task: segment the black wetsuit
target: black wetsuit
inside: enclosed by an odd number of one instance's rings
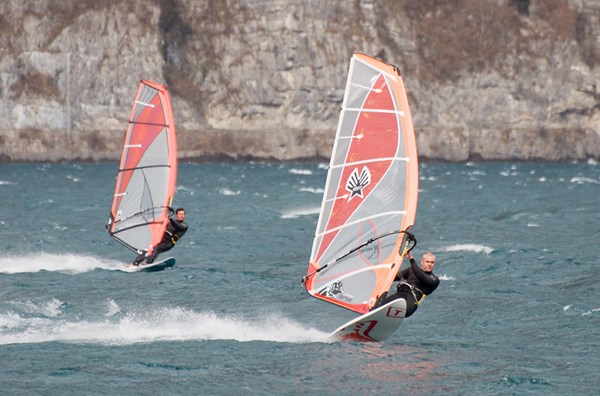
[[[169,250],[174,247],[177,241],[184,235],[188,228],[187,224],[182,221],[181,222],[175,219],[170,218],[164,234],[160,244],[155,247],[152,254],[146,258],[146,263],[152,263],[156,258],[159,254]],[[134,265],[136,265],[143,261],[145,257],[145,253],[141,253],[134,261]]]
[[[410,267],[398,272],[394,281],[401,281],[397,286],[396,293],[381,297],[375,305],[373,309],[392,301],[400,298],[404,298],[407,304],[407,311],[405,317],[412,315],[418,307],[418,304],[423,297],[432,293],[439,286],[439,278],[432,272],[425,272],[417,265],[414,259],[410,259]]]

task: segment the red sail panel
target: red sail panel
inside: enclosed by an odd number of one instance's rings
[[[396,151],[398,135],[398,125],[394,114],[361,112],[353,132],[353,138],[345,163],[351,163],[365,161],[375,158],[392,158]],[[390,166],[391,161],[383,161],[373,164],[368,168],[371,175],[371,183],[362,190],[363,199],[336,200],[326,230],[335,230],[326,235],[321,247],[321,252],[327,247],[330,240],[335,237],[336,229],[345,224],[358,207],[369,194],[374,189]],[[363,107],[364,110],[383,109],[394,109],[394,105],[391,99],[391,94],[383,76],[380,76],[367,98]],[[338,186],[337,197],[346,194],[346,182],[356,168],[348,166],[344,170]],[[379,88],[383,93],[375,94]],[[321,254],[318,254],[316,258],[318,260]]]

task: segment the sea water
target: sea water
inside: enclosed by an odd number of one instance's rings
[[[529,164],[513,163],[421,164],[418,208],[414,230],[418,240],[415,255],[431,249],[436,255],[440,286],[388,341],[380,343],[335,342],[327,334],[356,314],[308,296],[300,282],[306,271],[327,172],[324,163],[180,164],[177,193],[173,205],[185,207],[189,231],[168,255],[178,259],[175,268],[153,273],[125,273],[120,271],[135,255],[110,238],[105,230],[118,164],[0,164],[0,361],[0,387],[2,395],[127,394],[253,395],[448,394],[594,395],[600,393],[600,322],[599,219],[600,167],[594,163],[568,164]]]

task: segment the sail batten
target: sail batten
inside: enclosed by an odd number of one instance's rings
[[[349,162],[337,165],[333,165],[328,168],[330,169],[341,168],[355,166],[355,165],[371,163],[385,161],[400,161],[409,162],[411,158],[405,157],[391,157],[387,158],[380,158],[363,160],[361,161]]]
[[[330,229],[328,229],[323,232],[315,235],[318,237],[329,233],[336,232],[345,227],[349,227],[360,223],[366,221],[375,219],[378,217],[393,215],[405,215],[408,213],[405,211],[396,211],[390,212],[382,213],[368,217],[358,219],[350,223],[346,223],[340,226]]]
[[[400,116],[404,116],[404,112],[402,111],[391,110],[379,109],[371,109],[351,108],[344,108],[345,111],[357,112],[368,113],[380,113],[395,114]]]
[[[154,123],[148,122],[134,122],[130,121],[130,124],[137,125],[143,125],[156,126],[165,127],[169,127],[169,125],[165,124]]]
[[[170,96],[165,86],[146,80],[141,80],[132,107],[120,161],[109,221],[107,227],[109,234],[115,239],[133,251],[140,252],[148,250],[160,243],[169,220],[168,211],[175,193],[177,170],[177,152],[176,137]]]
[[[135,103],[139,104],[143,106],[146,106],[154,108],[156,106],[150,103],[147,103],[136,100],[135,99]]]
[[[360,313],[367,312],[381,293],[389,289],[402,261],[400,251],[407,242],[404,232],[414,224],[418,191],[418,165],[416,144],[407,97],[402,79],[395,67],[362,54],[354,54],[350,62],[348,77],[321,206],[305,283],[306,289],[312,296]]]
[[[139,170],[143,169],[156,168],[169,168],[172,166],[168,165],[147,165],[147,166],[131,168],[121,169],[118,170],[118,172],[123,172]]]

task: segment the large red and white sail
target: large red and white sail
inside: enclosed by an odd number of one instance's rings
[[[139,85],[132,109],[124,144],[107,228],[112,237],[132,250],[138,252],[147,251],[150,246],[156,246],[161,240],[168,222],[168,209],[176,190],[177,158],[176,134],[169,92],[164,86],[153,82],[142,80]]]
[[[418,167],[416,143],[407,97],[402,79],[395,67],[362,54],[354,54],[351,60],[344,98],[328,173],[326,185],[305,284],[307,291],[313,296],[360,313],[367,312],[382,292],[390,288],[402,262],[400,251],[408,243],[403,232],[413,225],[417,206],[418,184]]]

